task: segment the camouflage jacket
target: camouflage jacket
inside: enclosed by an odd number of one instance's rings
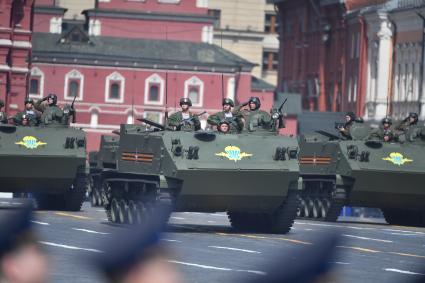
[[[270,114],[265,111],[258,109],[256,110],[246,110],[241,112],[245,120],[245,129],[249,131],[249,132],[253,132],[259,129],[266,130],[273,130],[272,127],[273,122]]]
[[[40,120],[41,113],[39,111],[35,110],[31,111],[24,110],[22,111],[17,113],[13,118],[13,120],[16,124],[21,125],[22,125],[24,115],[26,115],[29,121],[29,126],[36,126],[39,124]]]
[[[209,116],[207,122],[209,124],[215,126],[217,126],[221,121],[226,120],[230,123],[230,133],[239,133],[243,130],[244,124],[242,119],[243,117],[241,113],[239,112],[232,112],[233,117],[225,117],[225,115],[224,111],[221,111],[216,113]]]
[[[36,102],[35,106],[36,110],[42,112],[41,117],[41,123],[45,125],[52,124],[62,124],[63,122],[63,116],[64,114],[62,109],[55,105],[50,106],[48,105],[42,104],[43,100],[40,100]]]
[[[190,111],[189,114],[190,118],[188,119],[183,119],[182,112],[183,111],[181,111],[171,114],[167,120],[167,124],[166,128],[170,130],[183,131],[197,131],[201,129],[201,125],[198,117],[192,113]]]

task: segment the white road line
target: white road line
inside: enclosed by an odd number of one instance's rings
[[[408,236],[418,236],[418,234],[414,234],[410,233],[411,234],[405,233],[389,233],[392,235]]]
[[[359,236],[344,234],[342,236],[346,237],[359,239],[373,241],[389,243],[393,243],[393,241],[389,240],[385,240],[381,239],[371,238]]]
[[[248,253],[252,253],[261,254],[261,252],[251,250],[235,248],[230,247],[216,246],[208,246],[209,248],[222,249],[235,251],[239,251]]]
[[[419,273],[408,271],[398,269],[390,268],[384,268],[386,269],[382,269],[389,272],[393,272],[405,274],[414,275],[425,275],[425,274]]]
[[[83,248],[72,246],[61,244],[53,243],[51,242],[39,241],[39,243],[50,246],[59,247],[67,249],[76,250],[80,250],[92,252],[99,253],[103,253],[102,251],[94,249],[84,248]]]
[[[185,220],[185,218],[179,217],[171,217],[171,219],[180,220]]]
[[[303,230],[307,231],[313,231],[313,229],[311,229],[310,229],[307,228]]]
[[[171,242],[175,242],[182,243],[182,241],[170,239],[161,239],[162,241]]]
[[[359,230],[377,230],[376,228],[366,227],[347,226],[345,225],[327,224],[317,223],[312,223],[300,222],[296,221],[295,224],[302,225],[318,226],[327,227],[333,227],[350,229]]]
[[[227,219],[227,214],[223,214],[213,213],[208,215],[211,215],[209,216],[222,217],[226,217]]]
[[[185,262],[170,260],[167,262],[178,264],[189,266],[198,267],[198,268],[214,270],[227,271],[244,272],[248,273],[252,273],[260,275],[266,275],[266,273],[261,271],[249,270],[242,270],[227,268],[211,266]]]
[[[80,231],[88,233],[97,234],[107,235],[111,233],[99,232],[91,230],[84,229],[80,228],[72,228],[72,230]]]
[[[384,231],[393,232],[406,233],[410,234],[425,235],[425,233],[424,232],[414,231],[405,230],[393,229],[383,229]]]
[[[44,226],[51,225],[49,223],[37,221],[30,221],[33,223],[41,225],[46,225]]]
[[[216,221],[207,221],[207,223],[216,223]]]
[[[105,212],[105,210],[103,209],[98,209],[95,211],[100,212]]]
[[[346,265],[350,265],[350,263],[344,262],[329,262],[332,264]]]

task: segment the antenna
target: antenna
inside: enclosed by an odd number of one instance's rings
[[[222,99],[223,101],[225,97],[224,92],[224,74],[222,70],[221,77],[221,91]],[[221,49],[223,49],[223,32],[221,29],[220,45]]]
[[[165,124],[167,124],[168,116],[168,72],[166,67],[165,70],[165,120]],[[166,24],[166,30],[165,35],[167,41],[168,39],[168,27]]]
[[[132,122],[134,125],[134,92],[133,90],[132,99],[132,108],[131,112],[132,116]]]

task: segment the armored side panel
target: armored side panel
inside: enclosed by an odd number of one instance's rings
[[[124,222],[130,218],[131,212],[123,213],[135,205],[146,207],[146,199],[153,196],[157,199],[171,198],[178,211],[193,211],[206,212],[227,211],[233,226],[256,225],[279,227],[274,231],[287,232],[292,224],[298,207],[296,192],[299,187],[298,141],[294,138],[271,135],[225,135],[212,132],[197,132],[147,131],[143,128],[129,127],[125,125],[121,127],[120,144],[117,153],[117,171],[104,173],[108,186],[106,193],[108,201],[106,205],[108,216],[113,222]]]
[[[119,145],[119,136],[109,136],[103,135],[101,138],[98,161],[98,164],[100,168],[106,168],[115,169],[116,167],[116,152]]]
[[[0,127],[0,191],[5,192],[59,193],[63,193],[69,189],[73,183],[78,173],[84,173],[85,169],[86,156],[85,145],[85,133],[81,130],[72,128],[58,127],[19,127],[4,125]]]

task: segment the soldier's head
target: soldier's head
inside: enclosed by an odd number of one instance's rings
[[[230,130],[230,125],[228,121],[226,120],[221,120],[218,125],[217,130],[222,133],[228,133]]]
[[[34,107],[34,103],[33,99],[29,98],[27,98],[24,103],[25,105],[25,109],[28,110],[32,110]]]
[[[190,99],[185,97],[186,98],[181,98],[179,103],[183,111],[185,111],[189,109],[192,105],[192,103]]]
[[[256,110],[260,108],[261,104],[261,102],[259,98],[257,97],[250,97],[249,102],[249,106],[250,110]]]
[[[0,282],[17,282],[38,283],[47,282],[47,267],[48,265],[46,255],[39,245],[36,235],[31,226],[31,203],[27,203],[24,208],[20,208],[2,209],[0,217],[0,225],[2,228],[0,235]]]
[[[353,122],[356,118],[356,117],[355,113],[351,112],[347,112],[345,115],[345,119],[346,123],[348,123]]]
[[[391,130],[385,130],[383,134],[383,138],[384,142],[391,142],[393,140],[394,136]]]
[[[384,129],[390,128],[390,127],[392,124],[392,119],[387,117],[385,118],[383,118],[381,122],[382,125]]]
[[[228,98],[224,98],[222,102],[223,110],[227,112],[230,111],[233,106],[234,108],[234,103],[232,99]]]
[[[418,114],[414,112],[410,112],[408,118],[410,124],[413,125],[417,123],[418,121]]]
[[[47,98],[48,105],[51,106],[52,106],[57,104],[57,95],[52,93],[53,94],[49,94]]]

